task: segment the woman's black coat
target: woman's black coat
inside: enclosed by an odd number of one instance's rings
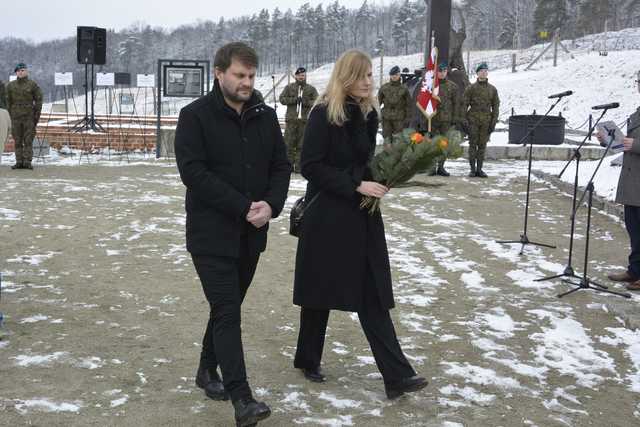
[[[371,180],[367,164],[374,152],[378,121],[375,109],[365,119],[356,104],[346,104],[349,119],[342,127],[328,123],[326,106],[318,105],[311,111],[305,132],[301,156],[301,173],[308,180],[307,191],[307,201],[319,193],[319,197],[304,214],[297,251],[294,290],[294,304],[307,308],[352,311],[362,311],[365,292],[377,292],[382,308],[391,309],[394,305],[389,261],[382,218],[379,211],[372,216],[358,206],[362,197],[356,190],[362,180]]]

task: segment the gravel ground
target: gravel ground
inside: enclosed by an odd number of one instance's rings
[[[519,239],[526,185],[526,162],[488,163],[489,180],[467,178],[465,162],[450,162],[451,178],[417,176],[413,186],[394,190],[382,201],[398,306],[392,313],[403,348],[418,372],[431,380],[425,391],[390,402],[385,399],[383,385],[355,314],[335,312],[331,315],[323,363],[328,383],[309,384],[293,366],[299,311],[291,302],[296,240],[287,234],[288,209],[306,185],[298,175],[293,177],[286,213],[271,224],[269,243],[243,307],[243,333],[249,378],[255,394],[269,404],[275,413],[260,426],[316,425],[399,426],[631,426],[640,424],[640,336],[606,308],[611,300],[632,310],[640,298],[625,299],[584,290],[561,299],[555,295],[571,288],[561,281],[533,282],[537,278],[561,272],[567,261],[569,199],[550,184],[534,180],[528,234],[532,240],[558,245],[556,250],[527,245],[520,257],[520,245],[499,245],[495,239]],[[38,165],[34,171],[11,171],[5,164],[0,167],[0,263],[4,325],[0,330],[0,425],[86,426],[91,425],[146,426],[233,426],[231,404],[208,400],[193,382],[208,308],[184,244],[183,188],[173,163],[148,161],[133,165],[106,161],[82,166]],[[625,266],[628,241],[623,225],[613,217],[594,213],[589,274],[606,284],[606,273]],[[585,234],[583,209],[579,216],[574,267],[581,272]]]

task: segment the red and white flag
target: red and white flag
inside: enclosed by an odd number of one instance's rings
[[[436,114],[439,101],[439,79],[436,71],[438,50],[434,45],[431,51],[426,69],[422,79],[420,91],[417,97],[417,104],[425,116],[429,119]]]

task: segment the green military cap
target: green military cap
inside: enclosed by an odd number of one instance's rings
[[[26,64],[22,62],[17,64],[16,65],[14,71],[15,72],[16,72],[21,69],[26,69],[28,68]]]
[[[488,70],[488,66],[486,62],[481,62],[476,68],[476,72],[477,74],[480,70],[484,69]]]
[[[439,64],[438,69],[439,71],[443,71],[448,69],[448,63],[447,61],[443,61]]]

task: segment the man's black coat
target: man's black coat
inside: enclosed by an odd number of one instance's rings
[[[286,149],[275,111],[260,101],[255,92],[240,114],[227,105],[216,79],[212,92],[183,108],[180,113],[175,138],[176,159],[181,178],[186,188],[186,230],[187,250],[193,254],[238,257],[240,236],[247,233],[251,250],[262,252],[266,246],[268,224],[258,230],[245,220],[252,201],[265,200],[271,207],[275,219],[283,208],[287,195],[291,169],[286,153]]]

